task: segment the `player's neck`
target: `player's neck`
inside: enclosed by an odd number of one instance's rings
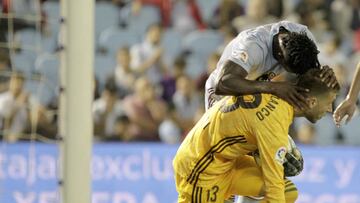
[[[304,117],[305,115],[304,111],[297,108],[298,107],[293,107],[294,113],[294,117]]]

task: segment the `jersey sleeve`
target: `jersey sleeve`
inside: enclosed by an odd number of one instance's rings
[[[266,198],[267,202],[285,202],[284,185],[284,171],[283,164],[285,160],[285,155],[287,151],[288,147],[288,132],[289,124],[284,125],[284,122],[280,123],[280,121],[276,122],[262,121],[267,122],[257,126],[256,134],[262,169],[265,186]]]
[[[261,48],[256,42],[249,40],[244,39],[236,43],[234,43],[231,52],[231,54],[228,59],[244,68],[247,72],[249,72],[251,68],[256,67],[261,64],[264,60],[264,52]]]

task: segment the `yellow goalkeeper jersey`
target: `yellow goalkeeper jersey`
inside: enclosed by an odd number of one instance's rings
[[[223,174],[229,172],[234,168],[237,158],[255,151],[259,151],[267,201],[274,202],[285,202],[284,191],[284,180],[283,163],[285,159],[285,155],[289,146],[288,135],[288,129],[293,120],[293,107],[283,100],[271,94],[256,94],[253,95],[225,97],[208,110],[202,117],[188,134],[178,150],[173,162],[174,169],[176,174],[186,179],[189,184],[206,187]]]

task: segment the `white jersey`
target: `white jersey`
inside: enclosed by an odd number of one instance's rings
[[[215,70],[211,74],[206,82],[205,89],[205,105],[207,110],[214,103],[222,97],[214,94],[216,83],[220,76],[224,64],[228,59],[244,68],[248,73],[247,79],[254,80],[265,74],[272,78],[281,73],[284,69],[279,65],[277,60],[273,57],[272,46],[274,35],[278,34],[280,26],[282,26],[292,32],[306,32],[308,37],[315,42],[315,39],[313,35],[306,26],[288,21],[282,21],[280,22],[261,26],[251,29],[245,30],[238,34],[238,36],[231,41],[225,48]]]

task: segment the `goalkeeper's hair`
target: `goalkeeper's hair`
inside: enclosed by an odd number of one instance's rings
[[[285,50],[286,50],[284,58],[287,65],[291,68],[294,73],[299,74],[303,74],[309,70],[309,69],[314,68],[320,69],[320,64],[317,56],[319,52],[316,45],[314,41],[309,38],[305,32],[299,32],[301,33],[293,32],[289,32],[288,41],[284,45]]]
[[[311,91],[307,94],[313,96],[319,96],[332,92],[337,94],[340,90],[340,86],[338,82],[337,83],[334,87],[328,87],[326,83],[322,82],[320,76],[321,70],[319,69],[311,69],[304,74],[299,76],[297,84],[297,86],[305,88],[310,90]]]

